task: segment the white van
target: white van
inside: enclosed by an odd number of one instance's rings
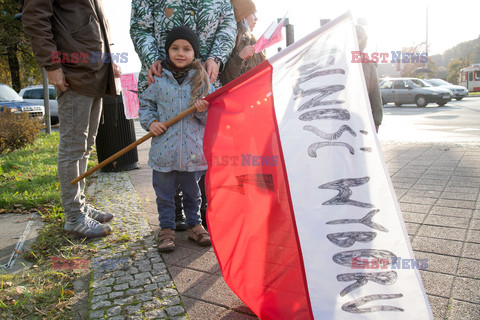
[[[29,86],[20,90],[19,94],[23,99],[25,101],[33,103],[38,104],[44,105],[43,94],[43,85],[35,85],[33,86]],[[58,104],[56,98],[56,91],[54,85],[49,85],[49,94],[50,116],[52,125],[59,123],[58,116]]]

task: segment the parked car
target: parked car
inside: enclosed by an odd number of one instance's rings
[[[25,101],[33,103],[38,104],[44,105],[44,100],[43,85],[36,85],[32,86],[29,86],[20,90],[19,94]],[[59,122],[58,117],[58,103],[56,99],[56,91],[54,85],[49,85],[49,100],[50,112],[51,124],[56,124]]]
[[[45,114],[43,105],[26,102],[21,98],[17,92],[8,86],[4,84],[0,84],[0,113],[8,109],[12,112],[17,113],[27,112],[31,115],[29,116],[43,119]]]
[[[464,97],[468,96],[468,91],[465,87],[457,85],[454,85],[444,80],[440,79],[426,79],[425,81],[432,85],[433,86],[446,88],[452,91],[453,95],[453,99],[454,98],[459,101],[463,99]]]
[[[403,104],[410,104],[414,103],[419,107],[426,107],[428,103],[436,103],[440,106],[444,105],[452,99],[452,93],[449,89],[438,87],[434,87],[423,80],[416,78],[389,78],[380,83],[380,87],[383,104],[391,102],[395,103],[396,106],[400,106]]]

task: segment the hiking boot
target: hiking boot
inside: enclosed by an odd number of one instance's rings
[[[176,231],[183,231],[187,230],[186,218],[183,211],[183,204],[182,200],[183,196],[181,191],[178,188],[174,197],[175,209],[175,217]]]
[[[175,213],[175,217],[176,231],[183,231],[187,230],[188,227],[186,223],[186,218],[184,214],[183,209],[180,202],[180,208],[179,206],[178,208],[176,203]]]
[[[176,231],[184,231],[188,229],[186,228],[188,228],[185,220],[177,220],[175,221],[176,227]]]
[[[84,212],[91,218],[99,222],[104,223],[109,221],[113,219],[114,215],[110,213],[99,210],[88,204],[85,204],[84,208]]]
[[[180,206],[180,208],[176,208],[175,217],[176,231],[183,231],[187,230],[188,227],[186,223],[186,219],[183,212],[183,210]]]
[[[157,243],[157,247],[159,252],[170,252],[174,250],[175,249],[175,245],[174,240],[175,230],[168,228],[164,228],[166,229],[161,229],[158,235]]]
[[[206,230],[208,231],[208,229],[206,217],[206,208],[202,208],[201,206],[200,211],[202,221],[202,225],[205,229]]]
[[[65,224],[64,228],[66,232],[75,237],[84,238],[95,238],[104,237],[110,234],[112,230],[109,225],[104,225],[93,219],[92,219],[86,215],[81,215],[74,224]]]
[[[188,229],[188,236],[189,240],[191,240],[195,242],[200,246],[207,246],[211,245],[211,241],[208,233],[201,224],[199,224],[195,226]]]

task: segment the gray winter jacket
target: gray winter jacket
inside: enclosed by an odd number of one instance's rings
[[[207,112],[200,113],[196,112],[191,115],[188,115],[168,129],[164,134],[152,138],[148,164],[153,169],[160,172],[181,171],[202,171],[208,169],[203,152],[203,138],[206,120]],[[191,80],[196,71],[192,68],[181,85],[175,80],[171,72],[163,68],[161,77],[155,77],[155,82],[150,85],[139,97],[140,108],[139,113],[140,122],[143,128],[148,131],[150,124],[154,121],[165,122],[169,120],[190,107],[189,103],[191,98]],[[209,92],[213,91],[212,85]]]

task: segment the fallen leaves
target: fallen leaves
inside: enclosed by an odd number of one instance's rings
[[[23,294],[24,292],[28,292],[27,288],[24,286],[17,286],[15,289],[18,294]]]
[[[75,295],[73,291],[69,290],[65,290],[64,293],[65,295],[69,295],[74,296]]]

